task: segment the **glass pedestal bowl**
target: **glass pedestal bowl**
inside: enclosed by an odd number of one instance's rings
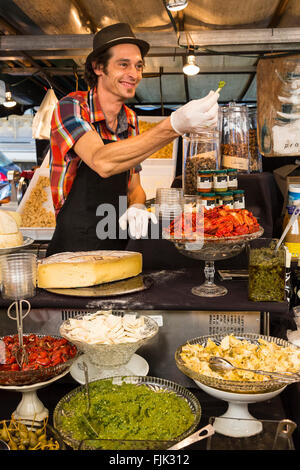
[[[126,370],[126,366],[139,348],[144,345],[158,333],[159,328],[157,322],[152,318],[142,315],[135,314],[136,318],[144,317],[144,326],[141,338],[135,341],[121,342],[116,342],[112,344],[106,344],[102,342],[88,343],[83,340],[75,339],[71,332],[71,325],[72,319],[67,320],[60,326],[60,334],[75,345],[83,354],[80,358],[81,363],[85,361],[89,371],[89,380],[91,380],[91,375],[94,375],[94,378],[102,378],[123,375]],[[95,316],[97,314],[86,314],[75,317],[77,321],[82,319]],[[124,312],[111,312],[116,316],[124,316]],[[130,311],[125,313],[130,316]]]
[[[282,392],[287,385],[275,379],[271,379],[264,381],[255,381],[227,380],[207,375],[202,374],[189,368],[183,360],[181,356],[182,348],[187,345],[199,344],[205,347],[209,338],[218,345],[227,334],[218,334],[199,337],[189,340],[177,349],[175,355],[176,364],[180,371],[192,379],[203,391],[216,398],[228,402],[228,410],[219,418],[228,418],[226,419],[220,419],[216,418],[214,425],[215,430],[221,434],[233,437],[244,437],[258,434],[262,430],[262,426],[261,422],[253,417],[248,410],[248,404],[269,400]],[[235,336],[239,339],[244,339],[252,343],[257,344],[260,339],[285,347],[289,346],[295,348],[295,350],[300,351],[300,349],[285,340],[279,338],[249,333],[242,336]]]
[[[224,286],[216,285],[214,281],[215,273],[215,261],[228,259],[239,255],[244,249],[247,243],[252,240],[258,238],[263,234],[264,230],[261,226],[259,230],[253,233],[242,235],[223,238],[211,237],[200,237],[194,240],[180,239],[176,239],[169,236],[167,232],[163,232],[163,238],[173,243],[179,252],[185,256],[205,262],[204,272],[205,276],[205,281],[202,285],[192,288],[192,294],[203,297],[216,297],[226,295],[228,291]]]

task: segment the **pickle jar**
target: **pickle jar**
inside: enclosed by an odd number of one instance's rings
[[[245,207],[245,191],[243,190],[234,190],[233,193],[233,208],[236,209],[244,209]]]
[[[249,173],[250,156],[249,149],[249,125],[248,108],[244,105],[239,105],[233,102],[228,105],[221,108],[222,116],[222,128],[221,149],[222,159],[221,166],[224,168],[233,168],[237,170],[241,173]]]
[[[187,134],[183,136],[182,176],[184,195],[197,195],[198,172],[204,170],[215,170],[220,168],[220,132],[216,130],[209,130],[196,134]]]
[[[227,170],[227,174],[228,190],[234,190],[238,188],[238,183],[237,170],[232,168],[228,169]]]
[[[197,192],[200,193],[212,192],[213,184],[213,174],[212,170],[199,170],[198,172],[197,187]]]
[[[283,302],[285,299],[285,272],[286,268],[285,261],[286,252],[283,244],[275,253],[275,248],[278,241],[279,240],[267,238],[260,238],[249,243],[248,249],[248,296],[249,300],[257,302],[265,301],[269,301]]]
[[[212,192],[213,193],[198,193],[199,196],[201,196],[201,205],[207,208],[208,209],[214,208],[216,205],[216,194]]]
[[[220,193],[222,200],[222,204],[227,206],[231,208],[232,210],[234,207],[234,205],[233,192],[229,191],[228,192]]]
[[[218,170],[214,171],[213,176],[213,188],[214,192],[226,192],[228,189],[228,185],[227,170],[223,169],[222,170]]]

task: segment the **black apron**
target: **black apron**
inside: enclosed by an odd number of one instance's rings
[[[129,171],[114,175],[108,178],[103,178],[82,161],[81,161],[71,189],[65,201],[56,218],[56,228],[47,250],[47,256],[57,253],[69,251],[73,252],[78,251],[109,250],[124,250],[128,241],[126,236],[123,231],[122,239],[118,239],[119,229],[118,219],[123,214],[119,212],[119,196],[127,196]],[[114,230],[118,238],[107,238],[102,240],[98,238],[96,231],[97,224],[106,217],[107,220],[107,214],[100,216],[96,215],[97,207],[102,204],[110,204],[114,206],[116,213]],[[114,142],[109,140],[103,139],[104,144],[108,144]]]

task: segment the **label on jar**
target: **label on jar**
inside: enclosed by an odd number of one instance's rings
[[[238,187],[238,183],[237,176],[235,175],[230,175],[229,173],[228,178],[228,188],[232,188],[234,189]]]
[[[208,208],[214,208],[215,206],[215,200],[208,200],[202,199],[201,203],[203,207],[204,206]]]
[[[233,206],[234,209],[244,209],[245,207],[245,203],[244,198],[239,198],[239,200],[237,200],[235,199]]]
[[[226,174],[224,175],[214,175],[214,180],[213,184],[215,189],[227,189],[228,185],[227,180],[227,176]]]
[[[242,158],[240,157],[223,155],[223,166],[226,168],[234,168],[240,170],[244,170],[248,171],[249,167],[249,162],[248,158]]]
[[[231,209],[235,208],[234,207],[234,205],[232,201],[228,201],[224,200],[223,203],[223,205],[225,205],[229,207]]]
[[[197,188],[198,190],[205,189],[212,189],[212,177],[210,176],[198,176],[197,179]]]

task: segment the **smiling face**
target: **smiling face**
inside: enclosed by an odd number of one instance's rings
[[[122,101],[133,98],[137,87],[142,78],[143,65],[143,61],[139,47],[133,44],[121,44],[110,48],[111,56],[105,69],[100,65],[93,70],[98,77],[98,81],[97,88],[118,98]]]

